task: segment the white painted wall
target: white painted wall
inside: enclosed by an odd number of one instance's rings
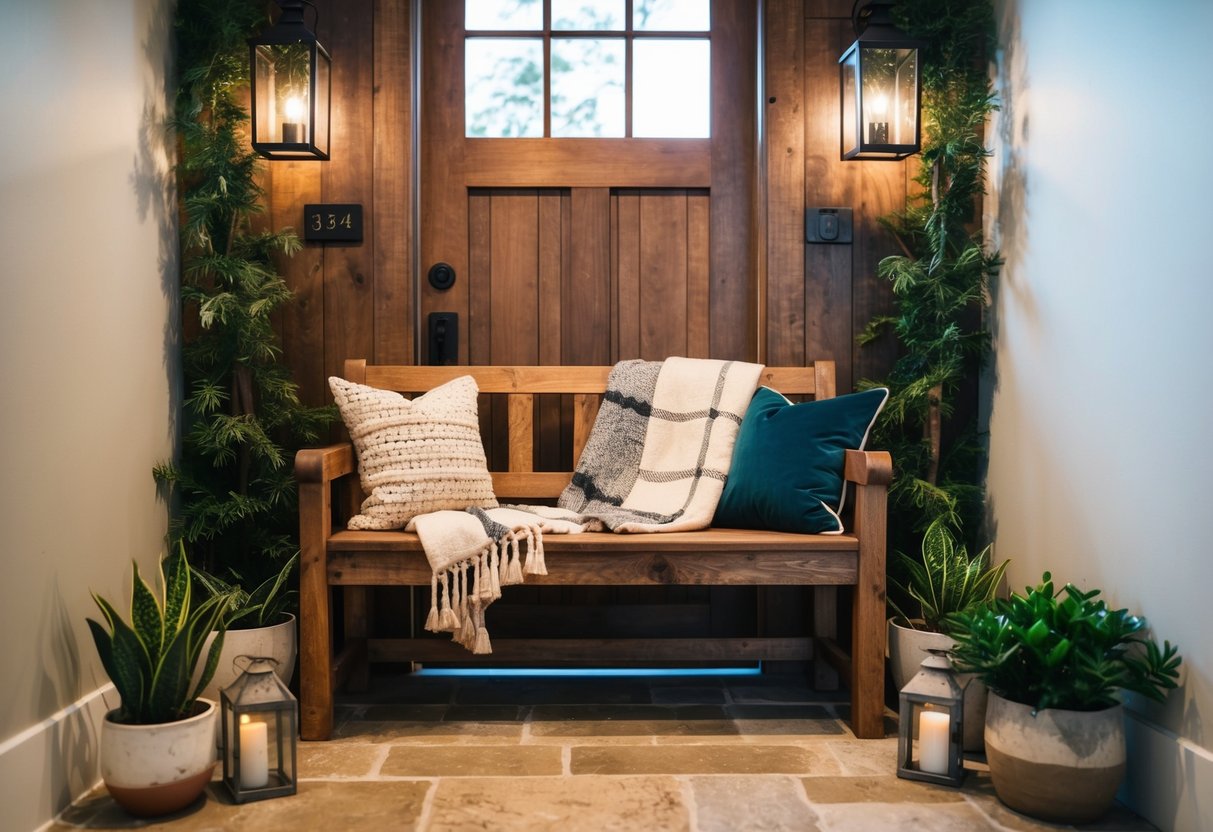
[[[96,714],[104,708],[105,678],[84,620],[95,612],[89,589],[127,604],[132,558],[154,574],[168,517],[151,477],[152,464],[172,454],[178,371],[169,342],[177,333],[175,211],[162,125],[167,109],[170,3],[164,0],[0,0],[0,308],[0,666],[0,829],[34,829],[96,778]]]
[[[1213,29],[1213,4],[1205,0],[999,0],[998,84],[1003,110],[994,123],[988,225],[1008,261],[995,291],[995,342],[989,490],[999,556],[1012,558],[1011,585],[1036,583],[1044,569],[1086,588],[1101,587],[1111,602],[1147,616],[1158,636],[1180,644],[1185,661],[1184,686],[1164,709],[1134,702],[1128,784],[1122,796],[1163,829],[1213,830],[1213,435],[1213,320],[1213,210],[1213,53],[1206,34]]]

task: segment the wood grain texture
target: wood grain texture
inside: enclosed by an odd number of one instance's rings
[[[300,698],[300,734],[305,739],[323,740],[328,738],[333,727],[332,622],[330,608],[326,541],[331,537],[331,490],[326,482],[306,482],[299,486],[300,526],[300,601],[299,632]]]
[[[686,293],[686,356],[696,358],[709,358],[711,350],[710,333],[711,320],[710,197],[705,193],[696,191],[688,194],[686,207],[687,211],[686,226],[687,230]]]
[[[325,200],[371,205],[373,176],[373,129],[365,129],[373,124],[373,65],[364,46],[373,42],[373,0],[346,0],[340,3],[329,0],[318,4],[320,25],[328,28],[329,35],[324,41],[333,53],[362,54],[358,60],[334,62],[332,72],[331,160],[322,163],[322,187]],[[324,303],[324,364],[327,375],[337,374],[345,357],[374,354],[374,264],[375,216],[364,216],[363,240],[359,243],[326,243],[324,253],[325,286]]]
[[[571,228],[576,229],[571,244],[568,284],[562,287],[562,296],[570,300],[562,312],[562,364],[606,364],[609,360],[610,334],[610,190],[605,188],[574,188],[571,192]],[[575,390],[565,392],[589,392]]]
[[[883,715],[884,709],[883,697],[877,694],[883,691],[887,632],[886,615],[886,556],[885,549],[887,506],[887,489],[881,486],[862,485],[855,488],[855,528],[860,541],[858,557],[859,575],[852,591],[852,662],[850,684],[852,695],[852,725],[855,736],[861,739],[879,738],[884,735]]]
[[[581,586],[673,585],[772,586],[854,583],[856,573],[856,540],[847,541],[849,550],[833,540],[818,544],[815,537],[806,541],[760,541],[744,546],[713,539],[726,529],[699,534],[701,539],[639,544],[625,536],[603,533],[585,533],[578,535],[547,535],[544,539],[548,576],[527,576],[527,584]],[[387,548],[388,539],[354,543],[353,532],[337,532],[330,542],[328,581],[334,585],[429,585],[433,573],[414,540],[393,539],[396,549]],[[377,548],[370,551],[349,550],[354,544]],[[398,547],[416,545],[414,551],[403,551]]]
[[[494,189],[490,198],[490,273],[490,363],[528,365],[537,364],[539,359],[538,292],[539,254],[539,197],[535,190]]]
[[[709,349],[710,357],[739,360],[754,360],[757,356],[756,306],[757,286],[754,227],[756,204],[756,165],[757,3],[740,0],[712,0],[711,62],[712,105],[710,247],[710,299]]]
[[[307,243],[292,257],[276,257],[275,264],[294,297],[281,308],[280,322],[283,350],[283,361],[299,389],[300,401],[311,406],[321,406],[331,401],[326,381],[324,338],[325,325],[324,247],[315,243]],[[321,201],[321,166],[314,162],[276,162],[268,165],[271,193],[270,224],[275,230],[290,226],[302,237],[303,205]]]
[[[805,176],[805,152],[804,139],[807,101],[804,96],[804,24],[800,0],[768,0],[765,5],[765,110],[766,227],[765,286],[766,308],[765,357],[768,362],[778,364],[803,364],[806,358],[804,340],[805,246],[804,242]]]
[[[640,325],[640,357],[647,360],[660,360],[670,356],[687,355],[687,209],[685,191],[667,192],[642,192],[639,205]]]
[[[575,465],[586,445],[594,422],[601,406],[601,397],[597,395],[578,394],[573,397],[574,411],[572,441],[572,459]]]
[[[373,114],[372,209],[376,231],[372,241],[373,257],[374,360],[378,363],[411,363],[414,355],[412,294],[413,283],[412,234],[412,179],[410,6],[415,0],[375,0],[373,8]]]
[[[534,188],[561,187],[596,189],[616,187],[708,187],[711,183],[711,152],[708,140],[695,139],[469,139],[466,144],[466,181],[469,187],[511,187]]]
[[[508,396],[509,452],[509,472],[532,472],[534,461],[534,446],[533,442],[534,432],[534,396],[529,394],[512,394]]]
[[[614,265],[616,293],[613,320],[617,336],[612,358],[616,361],[640,357],[640,192],[635,190],[618,190],[613,198],[615,204],[613,238],[615,242]]]

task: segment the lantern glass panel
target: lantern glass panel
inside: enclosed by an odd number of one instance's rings
[[[858,141],[857,128],[858,124],[857,109],[857,96],[858,50],[852,49],[841,63],[841,112],[842,145],[845,153],[851,153],[858,149]]]
[[[949,708],[934,703],[910,702],[909,707],[909,720],[911,735],[911,747],[908,761],[910,768],[929,774],[948,776],[950,772],[952,726],[956,720],[956,714]]]
[[[911,48],[866,48],[860,48],[863,86],[862,94],[864,143],[869,145],[914,144],[916,135],[917,75],[916,69],[917,51]]]
[[[311,124],[310,101],[310,80],[312,76],[312,51],[308,44],[300,42],[287,44],[263,44],[256,47],[257,126],[255,140],[260,143],[302,144],[308,142]]]

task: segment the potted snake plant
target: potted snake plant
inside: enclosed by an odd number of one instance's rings
[[[297,653],[296,617],[290,610],[298,594],[291,586],[291,580],[299,558],[296,553],[279,570],[250,591],[243,588],[239,574],[230,582],[196,567],[192,568],[193,581],[206,597],[225,599],[227,604],[222,628],[223,643],[213,677],[204,689],[204,696],[218,700],[219,691],[228,686],[245,670],[253,659],[267,659],[283,683],[289,685],[294,671]],[[218,639],[221,633],[218,629],[210,638]]]
[[[105,622],[87,619],[101,662],[120,696],[120,706],[108,712],[102,724],[100,762],[103,781],[113,798],[132,815],[153,816],[177,811],[196,800],[209,781],[216,761],[214,738],[218,712],[216,702],[199,697],[214,671],[222,644],[223,621],[228,601],[218,596],[193,604],[189,566],[182,546],[160,564],[162,593],[159,599],[134,565],[130,609],[125,619],[107,599],[92,594]],[[220,635],[206,648],[210,633],[218,627]],[[197,681],[194,672],[204,654],[206,658]]]
[[[944,521],[936,520],[928,527],[922,542],[921,560],[897,553],[908,579],[902,582],[889,578],[893,591],[888,604],[893,613],[888,622],[889,663],[895,686],[899,691],[918,672],[922,661],[934,650],[948,651],[953,645],[949,621],[953,615],[980,607],[993,599],[1001,583],[1009,561],[994,565],[991,558],[992,546],[988,546],[975,556],[970,556],[964,544],[957,542]],[[985,686],[970,676],[960,678],[965,690],[965,750],[980,751],[984,733],[983,719],[986,705]],[[892,599],[895,594],[907,600],[904,608]],[[911,609],[918,615],[906,614]]]
[[[985,729],[985,745],[992,781],[1000,800],[1017,811],[1051,821],[1071,823],[1095,821],[1109,809],[1125,772],[1125,734],[1120,692],[1127,690],[1160,702],[1176,684],[1181,659],[1176,648],[1166,641],[1161,649],[1147,633],[1146,620],[1098,600],[1099,590],[1083,591],[1068,583],[1058,593],[1047,571],[1038,586],[952,618],[953,661],[960,670],[975,673],[991,690]]]

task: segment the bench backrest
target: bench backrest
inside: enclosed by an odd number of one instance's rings
[[[574,468],[587,440],[601,401],[611,366],[436,366],[368,365],[363,358],[345,361],[344,376],[347,380],[408,395],[421,393],[460,376],[472,375],[482,394],[504,394],[508,404],[508,468],[492,471],[495,493],[521,499],[556,498],[569,482],[573,472],[534,471],[535,396],[546,394],[569,394],[573,399],[572,456]],[[765,367],[759,382],[789,396],[811,396],[818,400],[835,396],[835,366],[833,361],[819,361],[806,367]]]

